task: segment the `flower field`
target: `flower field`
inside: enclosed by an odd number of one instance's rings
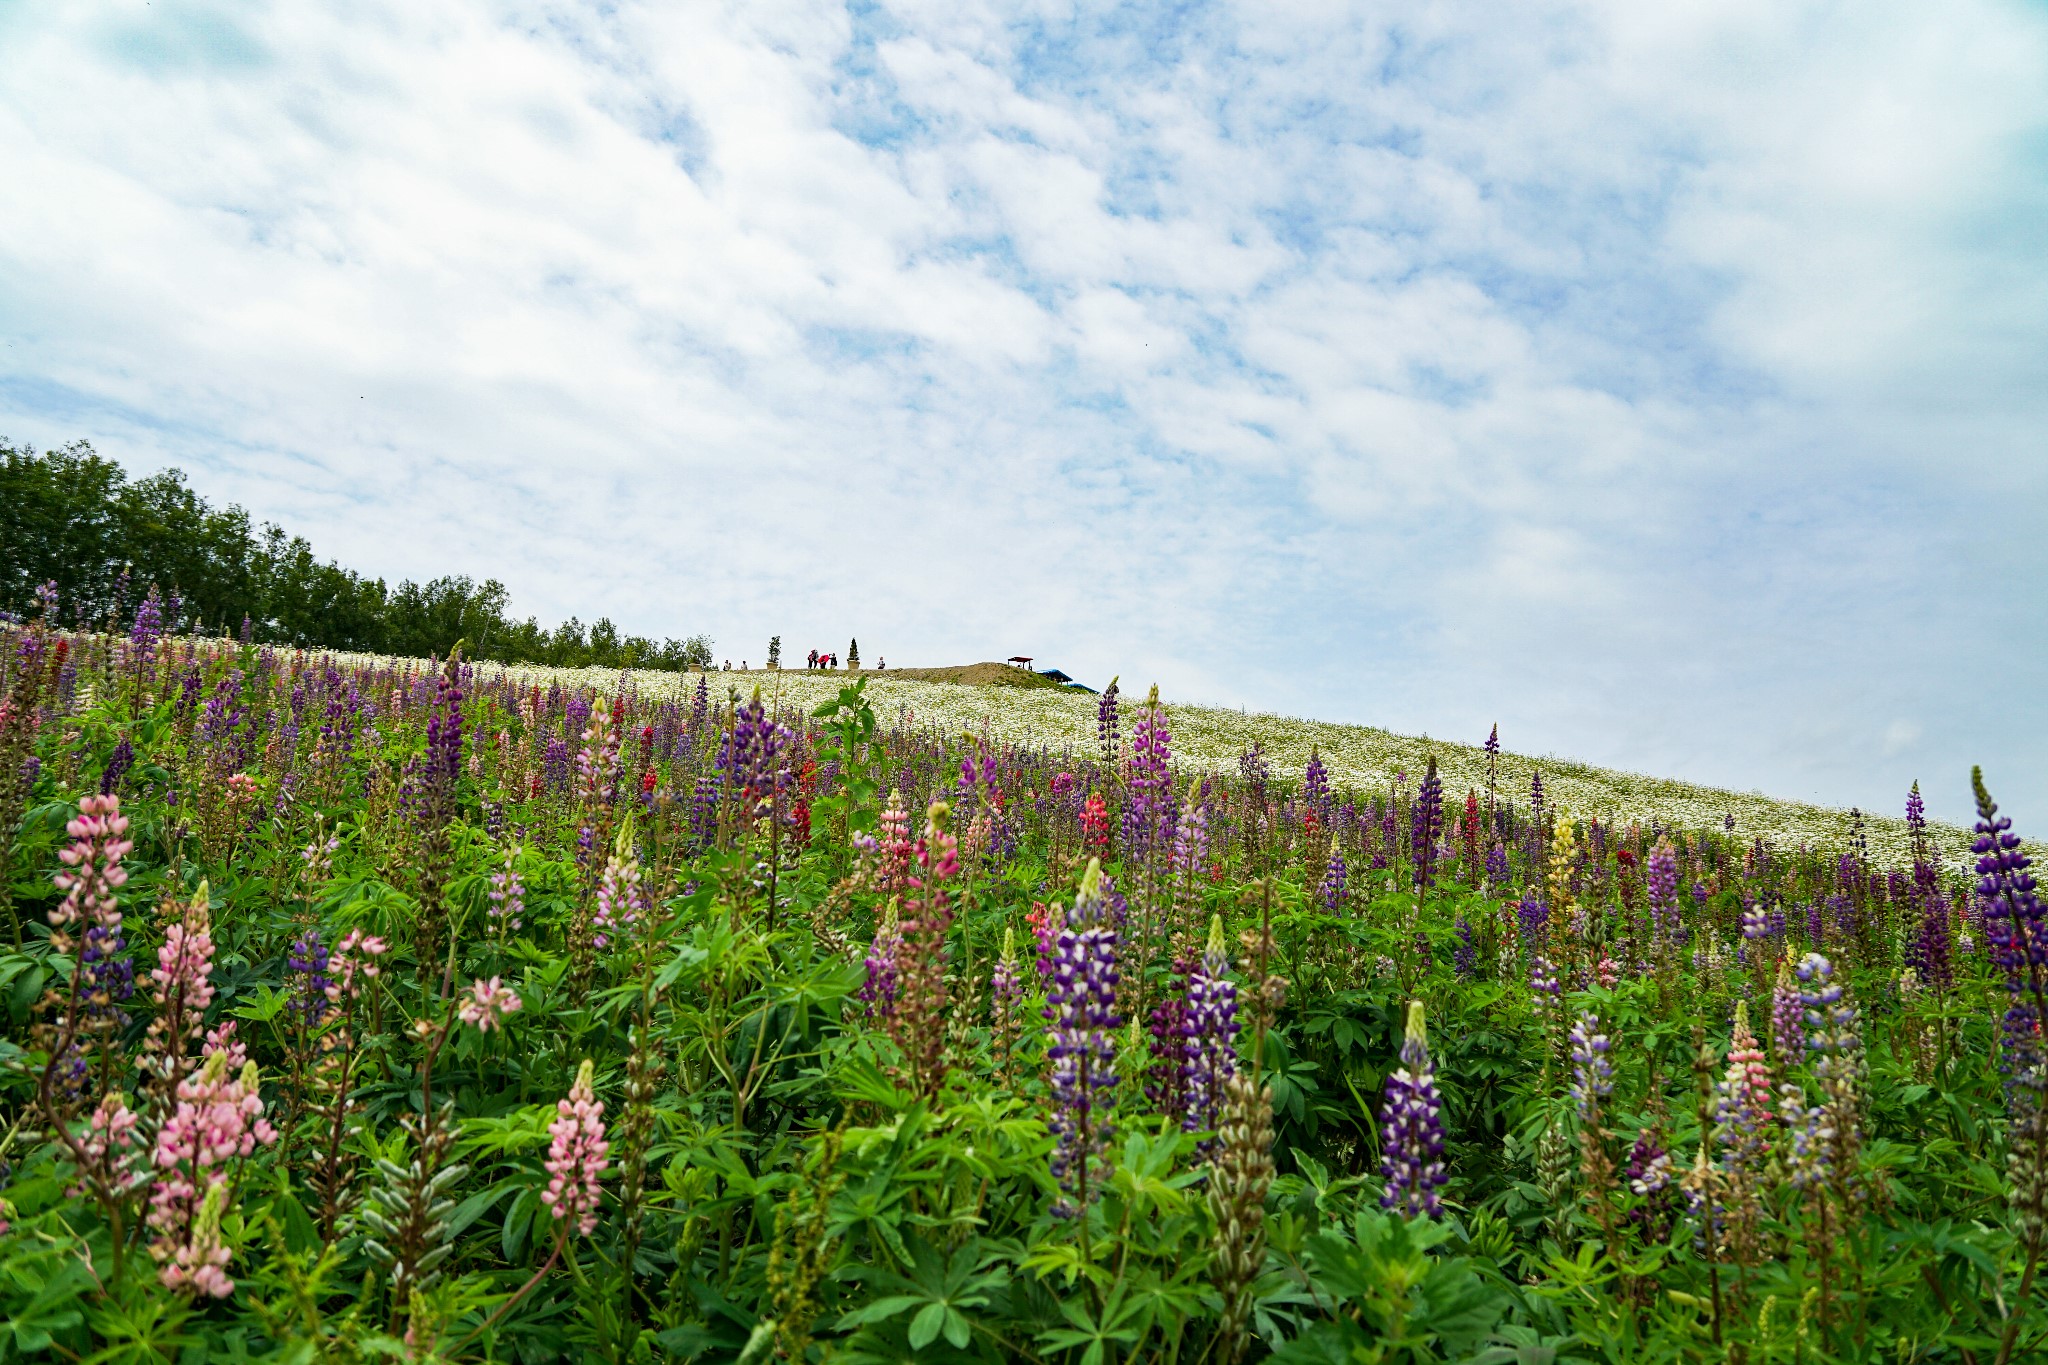
[[[2047,1359],[2048,939],[2024,850],[1980,783],[1976,832],[1929,825],[1913,792],[1883,821],[1442,743],[1127,697],[800,673],[632,676],[297,652],[163,635],[151,599],[124,636],[13,628],[0,658],[1,1354],[72,1361],[955,1361],[1109,1362],[2014,1361]]]
[[[1385,787],[1404,773],[1415,779],[1433,756],[1452,788],[1485,787],[1490,764],[1486,747],[1392,734],[1384,730],[1213,707],[1172,706],[1176,765],[1187,774],[1216,775],[1235,771],[1242,752],[1257,744],[1275,766],[1297,773],[1316,752],[1335,783],[1360,789]],[[1739,830],[1788,846],[1841,844],[1852,837],[1852,812],[1594,767],[1551,756],[1527,756],[1502,748],[1493,757],[1492,770],[1500,790],[1525,791],[1538,772],[1559,805],[1579,814],[1607,819],[1703,826],[1734,816]],[[1008,743],[1087,753],[1095,748],[1096,699],[1074,690],[974,688],[894,678],[870,674],[866,691],[872,708],[892,722]],[[650,702],[685,700],[696,685],[693,675],[515,666],[507,671],[517,683],[616,692],[624,681]],[[713,690],[761,688],[766,702],[808,711],[833,697],[843,681],[831,673],[787,672],[712,675]],[[1909,857],[1911,837],[1903,817],[1862,813],[1863,837],[1875,856],[1893,861]],[[1924,838],[1953,859],[1962,860],[1974,836],[1968,830],[1929,821]],[[388,666],[392,661],[351,655],[359,664]]]

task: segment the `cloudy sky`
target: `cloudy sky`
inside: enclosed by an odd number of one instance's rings
[[[975,1],[647,3],[0,1],[0,434],[42,446],[84,437],[140,474],[167,464],[372,574],[497,576],[523,614],[600,616],[650,635],[710,632],[722,658],[829,645],[912,665],[1030,653],[1089,681],[1475,741],[1496,721],[1511,748],[1894,812],[1917,776],[1938,815],[1962,819],[1973,760],[2037,833],[2048,819],[2048,10],[2026,3],[1751,0],[1478,3],[986,4]]]

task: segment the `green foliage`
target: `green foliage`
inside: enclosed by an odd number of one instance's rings
[[[1641,829],[1569,826],[1575,921],[1536,904],[1556,834],[1503,814],[1507,885],[1460,853],[1418,892],[1403,792],[1350,793],[1351,813],[1310,823],[1281,778],[1258,809],[1242,786],[1174,781],[1174,800],[1214,821],[1202,858],[1143,842],[1126,771],[881,721],[864,677],[805,714],[705,720],[632,691],[533,699],[487,669],[461,673],[463,750],[436,768],[427,732],[450,733],[437,679],[413,668],[324,670],[229,644],[181,642],[134,674],[112,640],[69,635],[70,689],[34,697],[31,782],[4,820],[24,941],[0,947],[1,1361],[894,1361],[1426,1363],[2040,1359],[2048,1328],[2036,1258],[2008,1207],[2010,1136],[1986,958],[1956,945],[1954,983],[1933,993],[1902,984],[1900,946],[1925,907],[1833,849],[1799,853],[1686,830],[1686,954],[1642,935]],[[1695,1099],[1696,1026],[1718,1079],[1737,1000],[1769,1019],[1772,982],[1741,916],[1764,901],[1826,912],[1788,917],[1773,952],[1817,932],[1860,1014],[1859,1147],[1836,1185],[1791,1184],[1792,1134],[1773,1116],[1750,1243],[1690,1210],[1677,1183],[1628,1184],[1648,1140],[1683,1179],[1701,1145],[1721,1170],[1714,1113]],[[202,1032],[233,1025],[274,1138],[222,1159],[217,1236],[234,1289],[221,1298],[167,1285],[154,1149],[177,1107],[150,968],[202,916],[214,950]],[[1114,1075],[1098,1088],[1109,1132],[1078,1208],[1055,1174],[1054,1013],[1033,949],[1096,856],[1120,898]],[[111,1016],[81,1009],[72,988],[102,972],[58,914],[67,825],[105,782],[130,821],[121,931],[140,986]],[[1187,1075],[1169,1023],[1215,916],[1236,997],[1239,1108],[1204,1126],[1170,1096]],[[1412,1001],[1423,1004],[1448,1177],[1434,1218],[1387,1210],[1385,1116]],[[887,973],[913,965],[875,937],[942,906],[944,1078],[929,1086],[905,1066]],[[1598,1014],[1616,1074],[1596,1120],[1575,1104],[1560,1022],[1532,1002],[1528,971],[1554,951],[1568,1011]],[[581,1176],[564,1144],[595,1104],[608,1142],[591,1231],[555,1213]],[[130,1106],[144,1140],[112,1177],[80,1167],[101,1095]],[[881,816],[891,790],[952,802],[921,849]],[[1023,997],[1004,1022],[988,974],[1007,936]],[[1773,1081],[1821,1094],[1810,1060],[1769,1053]],[[1334,839],[1355,869],[1343,896],[1323,894]],[[1080,797],[1091,792],[1110,814],[1084,849]],[[22,683],[20,637],[8,639],[0,696]],[[205,704],[224,685],[241,718],[210,723]],[[1270,1182],[1222,1189],[1226,1168]],[[134,767],[107,777],[124,740]],[[479,1028],[479,992],[502,1007]]]
[[[0,443],[0,611],[21,618],[32,614],[36,589],[54,581],[71,622],[124,628],[151,583],[182,596],[180,620],[165,625],[181,631],[236,634],[246,616],[258,642],[418,657],[445,655],[461,641],[470,657],[578,668],[705,670],[711,666],[711,640],[702,635],[660,642],[621,633],[607,618],[587,627],[574,616],[550,631],[532,617],[517,622],[506,614],[510,594],[501,582],[456,575],[390,586],[316,557],[307,541],[268,523],[257,526],[240,506],[217,509],[186,485],[184,473],[172,468],[135,481],[84,441],[42,452]]]

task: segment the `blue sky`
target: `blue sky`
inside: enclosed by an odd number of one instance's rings
[[[1089,680],[1159,681],[1165,694],[1475,740],[1496,720],[1511,747],[1893,813],[1917,776],[1938,815],[1962,820],[1971,761],[2036,832],[2048,821],[2048,551],[2048,8],[2002,3],[1339,4],[619,3],[0,3],[0,433],[41,446],[84,437],[139,472],[171,464],[366,572],[497,576],[542,619],[603,614],[647,634],[711,633],[723,657],[860,642],[902,665],[1031,653]]]

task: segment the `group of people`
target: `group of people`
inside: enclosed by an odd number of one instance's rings
[[[807,667],[812,670],[835,670],[841,667],[840,656],[835,652],[828,652],[812,649],[807,656]],[[876,671],[884,671],[886,667],[885,657],[877,660]],[[852,666],[858,668],[857,660]]]

